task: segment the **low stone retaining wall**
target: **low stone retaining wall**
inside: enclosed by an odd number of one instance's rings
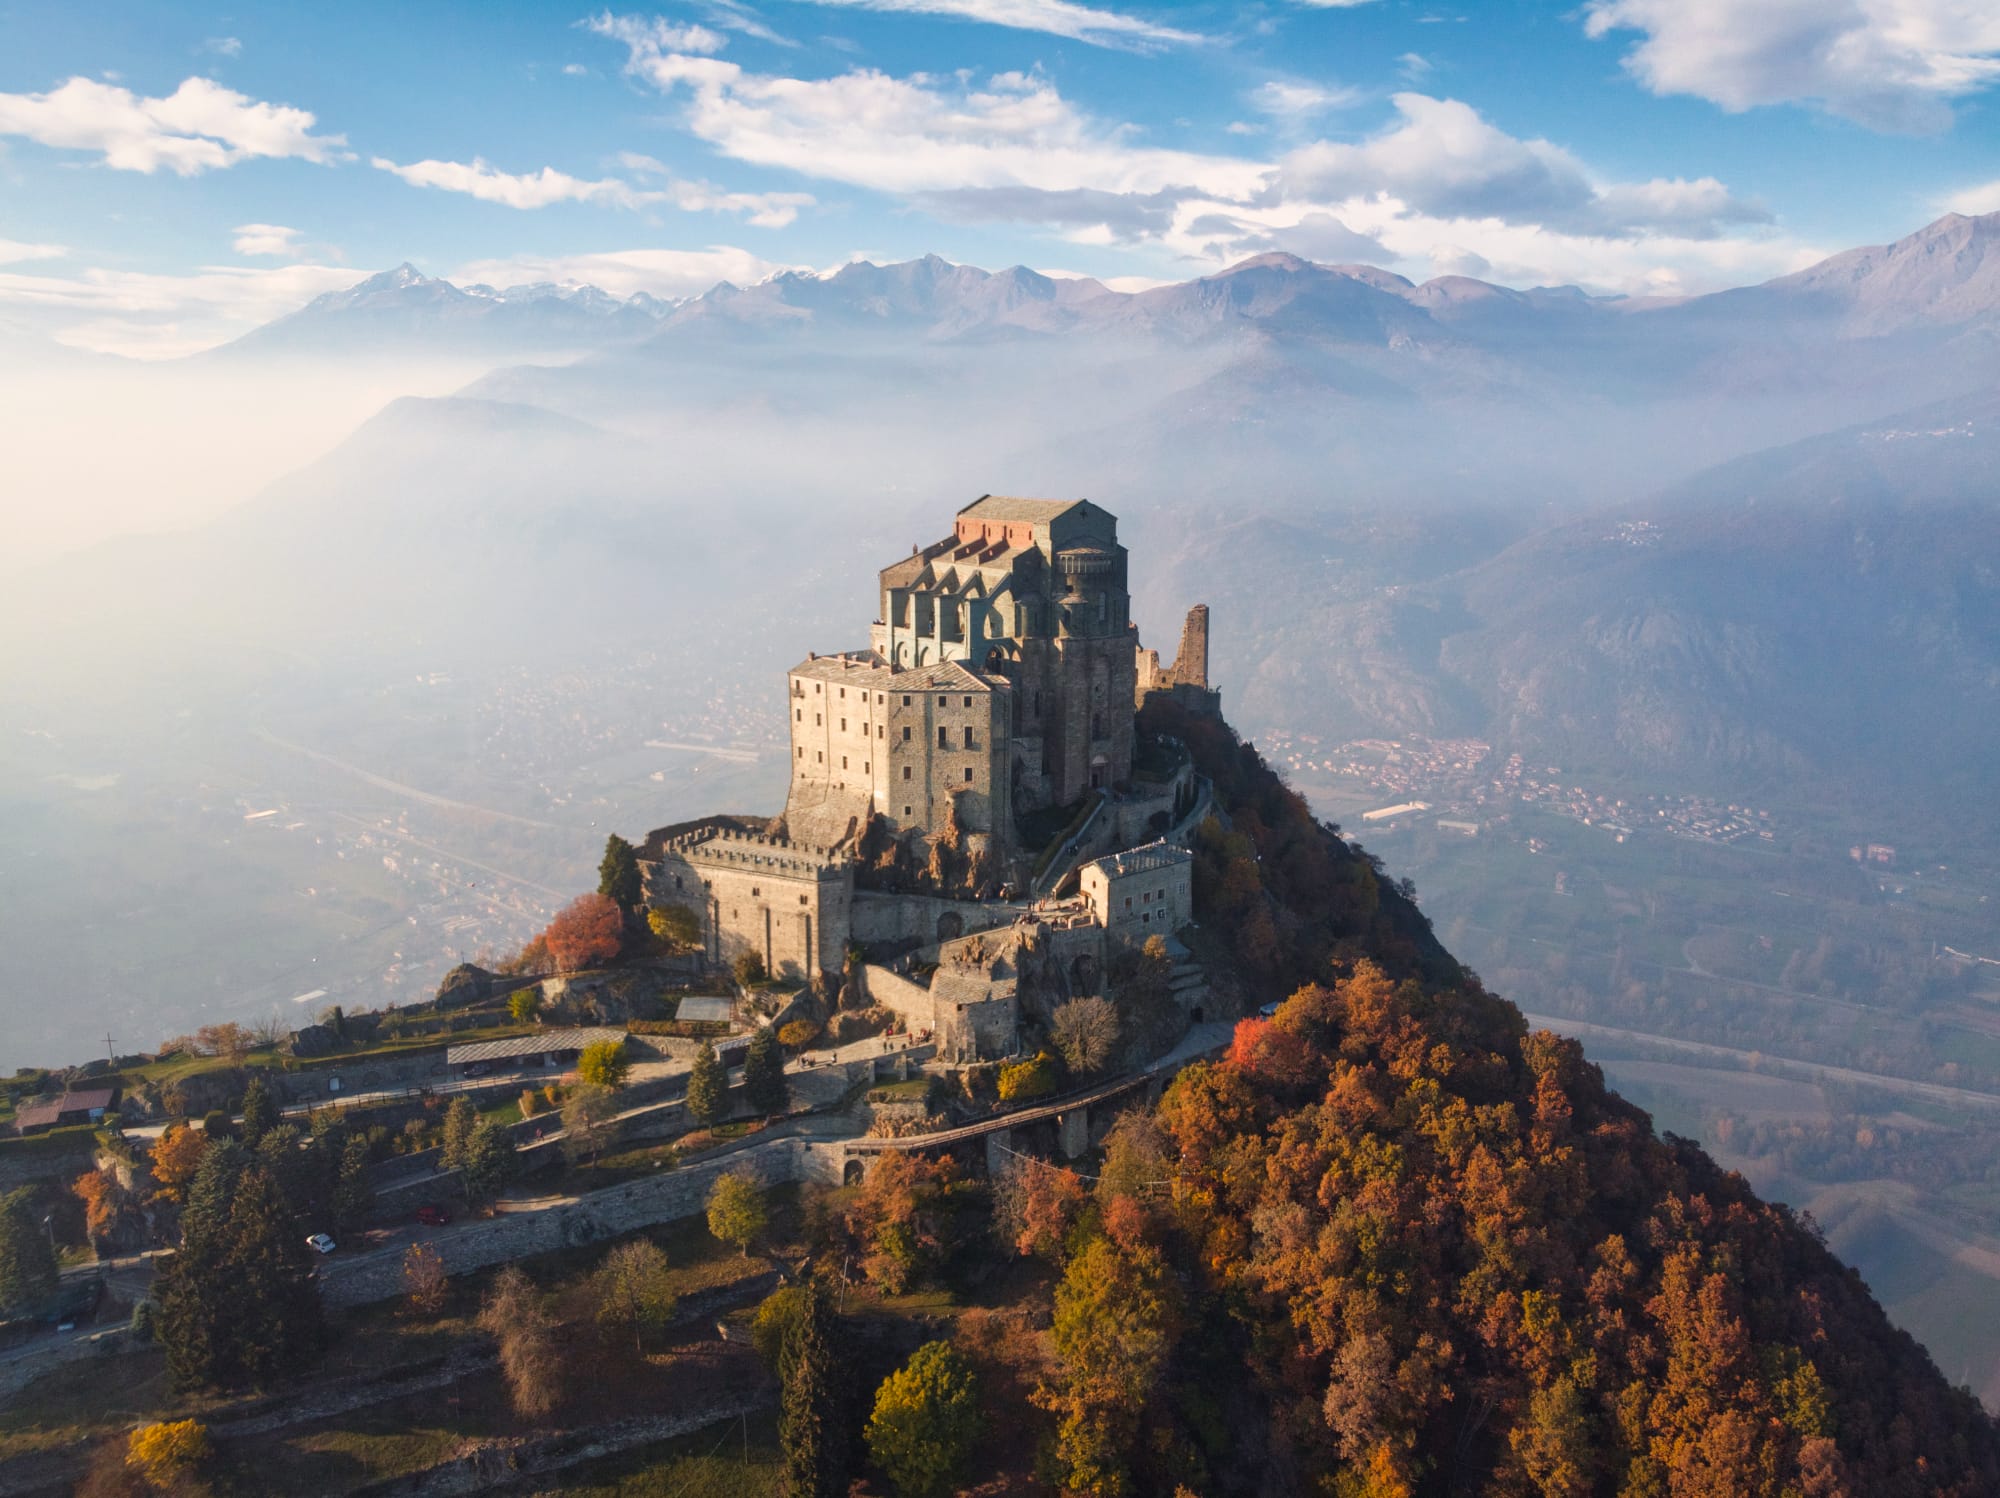
[[[805,1140],[786,1139],[755,1146],[588,1194],[571,1204],[531,1213],[513,1213],[461,1225],[428,1240],[440,1251],[447,1273],[456,1275],[531,1256],[604,1241],[659,1223],[705,1211],[707,1195],[716,1177],[739,1171],[768,1186],[808,1179],[827,1179],[825,1166],[807,1159],[816,1146]],[[322,1266],[321,1293],[329,1305],[359,1305],[391,1299],[404,1292],[402,1256],[391,1251],[344,1261],[332,1257]],[[840,1165],[831,1167],[837,1181]]]

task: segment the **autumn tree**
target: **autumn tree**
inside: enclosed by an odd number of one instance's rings
[[[126,1461],[154,1490],[173,1491],[213,1459],[214,1451],[206,1426],[192,1418],[178,1421],[151,1424],[133,1431],[128,1440]]]
[[[240,1135],[244,1143],[253,1148],[280,1122],[280,1111],[262,1076],[252,1076],[242,1100]]]
[[[579,1057],[578,1074],[585,1083],[615,1090],[623,1086],[630,1071],[631,1061],[623,1041],[606,1039],[594,1042],[584,1048]]]
[[[697,1050],[692,1064],[686,1091],[686,1110],[688,1115],[704,1125],[712,1125],[721,1119],[727,1111],[726,1073],[712,1044],[704,1040]]]
[[[846,1216],[849,1229],[862,1245],[862,1271],[888,1294],[900,1294],[911,1286],[942,1274],[969,1238],[968,1219],[961,1214],[971,1190],[950,1158],[935,1160],[909,1152],[884,1152],[868,1175]]]
[[[798,1314],[787,1335],[782,1360],[784,1367],[779,1423],[787,1498],[843,1498],[847,1491],[848,1454],[845,1389],[847,1380],[834,1345],[833,1312],[821,1282],[809,1280]]]
[[[1074,1074],[1087,1075],[1100,1070],[1110,1059],[1115,1049],[1120,1027],[1117,1011],[1107,998],[1092,995],[1070,1000],[1054,1009],[1051,1019],[1050,1036],[1059,1053]]]
[[[183,1123],[173,1123],[158,1137],[151,1150],[150,1167],[156,1190],[170,1201],[182,1201],[211,1142],[210,1136]]]
[[[434,1316],[444,1308],[448,1294],[448,1278],[440,1251],[431,1243],[412,1243],[403,1255],[403,1277],[406,1300],[411,1311],[421,1316]]]
[[[780,1286],[761,1301],[752,1319],[751,1334],[753,1344],[765,1365],[783,1383],[785,1375],[784,1354],[792,1329],[803,1313],[808,1290],[795,1284]]]
[[[250,1029],[237,1022],[224,1022],[199,1027],[194,1038],[197,1047],[207,1054],[225,1058],[233,1064],[239,1064],[256,1043],[256,1037]]]
[[[686,905],[676,903],[652,908],[647,913],[647,927],[658,942],[670,952],[690,951],[697,947],[701,940],[700,921],[693,909]]]
[[[510,1018],[517,1024],[529,1024],[538,1019],[543,1003],[541,985],[532,983],[514,991],[509,997],[507,1006]]]
[[[71,1190],[84,1205],[86,1234],[101,1253],[108,1248],[119,1231],[139,1218],[137,1200],[112,1171],[100,1169],[84,1172],[71,1185]]]
[[[599,895],[610,899],[623,909],[636,908],[642,896],[642,877],[633,844],[614,833],[608,836],[600,868]]]
[[[1054,1066],[1045,1054],[1001,1067],[996,1089],[1001,1101],[1024,1101],[1051,1094],[1056,1090],[1056,1075]]]
[[[738,983],[744,987],[753,987],[764,983],[768,976],[768,970],[762,954],[753,949],[739,954],[732,964],[732,971]]]
[[[977,1383],[969,1364],[945,1341],[933,1341],[920,1346],[903,1367],[890,1375],[879,1388],[865,1434],[871,1457],[907,1498],[941,1498],[952,1490],[964,1471],[982,1424]]]
[[[59,1282],[56,1256],[34,1206],[35,1190],[22,1186],[0,1197],[0,1313],[21,1311],[53,1295]]]
[[[707,1202],[707,1221],[711,1234],[719,1240],[736,1246],[748,1258],[751,1244],[764,1232],[768,1222],[768,1212],[762,1189],[748,1175],[732,1172],[718,1177],[711,1187]]]
[[[556,1324],[547,1309],[543,1297],[518,1267],[509,1266],[497,1275],[482,1305],[477,1325],[498,1343],[500,1363],[515,1413],[527,1418],[539,1418],[551,1412],[562,1399],[566,1374]]]
[[[650,1240],[638,1238],[619,1245],[610,1252],[594,1278],[598,1322],[606,1327],[629,1327],[633,1335],[635,1352],[643,1352],[643,1333],[663,1329],[672,1321],[678,1302],[672,1289],[669,1264],[665,1253]]]
[[[1076,1172],[1032,1158],[1012,1160],[994,1182],[994,1221],[1001,1240],[1013,1253],[1032,1255],[1060,1264],[1067,1254],[1070,1237],[1089,1198],[1089,1192]]]
[[[618,902],[600,892],[580,896],[558,913],[542,935],[550,957],[559,972],[567,974],[607,962],[618,955],[622,944],[623,916]]]
[[[743,1087],[745,1100],[753,1112],[768,1115],[785,1111],[789,1103],[789,1093],[784,1072],[784,1059],[778,1038],[770,1025],[759,1028],[751,1038],[745,1058]]]
[[[1057,1415],[1056,1450],[1066,1491],[1118,1496],[1131,1492],[1131,1463],[1146,1410],[1164,1374],[1178,1333],[1177,1297],[1171,1273],[1157,1251],[1144,1245],[1124,1249],[1107,1238],[1097,1238],[1072,1260],[1056,1292],[1051,1338],[1058,1370],[1038,1389],[1037,1401]]]

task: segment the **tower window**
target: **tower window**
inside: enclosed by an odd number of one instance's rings
[[[902,705],[905,707],[911,707],[913,698],[906,693],[902,698]]]
[[[906,804],[902,809],[902,813],[905,818],[909,818],[912,814],[913,808]]]
[[[963,700],[963,706],[968,709],[973,706],[973,698],[967,695]]]
[[[797,751],[797,755],[800,760],[803,760],[804,751],[802,746]]]
[[[968,725],[963,728],[963,746],[966,750],[975,748],[974,731],[972,727]]]
[[[844,771],[848,768],[848,757],[842,755],[841,764]]]
[[[912,780],[912,768],[906,764],[902,769],[902,778],[905,782]]]
[[[844,717],[840,719],[840,731],[844,733],[847,731],[848,726],[847,719]]]
[[[938,733],[938,747],[942,749],[949,748],[949,732],[948,728],[944,726],[940,726],[937,731]]]
[[[972,783],[974,776],[973,767],[967,766],[964,771],[964,779],[966,783]]]
[[[803,719],[803,713],[802,709],[795,709],[795,720],[802,723]]]
[[[907,743],[912,741],[912,728],[907,725],[902,728],[902,740]]]

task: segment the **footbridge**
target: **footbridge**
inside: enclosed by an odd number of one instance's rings
[[[1091,1110],[1140,1090],[1149,1090],[1155,1097],[1173,1075],[1197,1061],[1213,1058],[1227,1049],[1234,1032],[1233,1024],[1213,1022],[1195,1026],[1171,1052],[1136,1071],[1058,1096],[1032,1100],[1014,1108],[966,1124],[922,1134],[888,1138],[858,1138],[841,1142],[846,1163],[842,1174],[849,1182],[863,1178],[873,1160],[891,1152],[923,1152],[948,1149],[974,1139],[986,1140],[989,1167],[997,1167],[1008,1150],[1009,1137],[1014,1131],[1044,1122],[1055,1122],[1064,1158],[1074,1158],[1086,1152],[1096,1140],[1091,1128]]]

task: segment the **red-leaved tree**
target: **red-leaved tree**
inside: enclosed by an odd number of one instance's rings
[[[611,959],[619,953],[622,937],[623,915],[616,901],[602,894],[590,893],[579,897],[557,915],[545,931],[543,939],[559,973],[571,973]]]

